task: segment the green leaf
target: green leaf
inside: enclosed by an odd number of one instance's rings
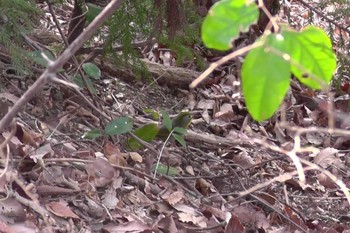
[[[100,70],[95,64],[91,63],[84,63],[82,66],[83,69],[86,74],[90,77],[96,80],[100,79],[101,77],[101,72]]]
[[[169,166],[162,164],[158,164],[158,167],[157,164],[153,164],[152,169],[153,173],[154,172],[156,171],[158,173],[163,175],[176,176],[178,172],[176,168],[174,167]],[[157,170],[156,169],[157,167]]]
[[[149,108],[147,108],[143,110],[145,113],[150,114],[153,120],[158,121],[160,117],[157,111],[154,110]]]
[[[163,110],[161,110],[161,112],[163,119],[163,123],[168,130],[170,132],[172,129],[172,122],[168,114]]]
[[[87,139],[95,139],[103,135],[101,133],[98,129],[94,129],[92,130],[91,130],[87,132],[85,132],[82,136],[82,138]]]
[[[139,128],[134,131],[134,134],[141,139],[147,142],[150,142],[154,140],[158,132],[158,128],[157,124],[151,123],[149,124],[147,124]],[[137,150],[141,148],[142,146],[136,139],[132,138],[131,137],[128,141],[128,144],[131,150]]]
[[[331,41],[324,31],[318,28],[310,26],[299,32],[294,31],[283,27],[281,34],[285,40],[285,51],[291,56],[291,69],[293,74],[304,84],[314,89],[321,89],[329,84],[336,68],[336,56],[333,50]]]
[[[84,88],[85,86],[83,79],[80,75],[75,75],[73,78],[73,82],[79,86],[80,88]],[[92,93],[96,95],[97,93],[97,92],[90,78],[86,77],[87,88],[92,92],[90,93]]]
[[[103,8],[100,7],[94,4],[90,3],[86,3],[87,9],[87,11],[85,15],[86,19],[88,23],[91,23],[103,9]]]
[[[53,61],[55,60],[55,56],[48,50],[42,50],[44,51],[38,50],[34,51],[28,52],[28,57],[34,62],[46,68],[48,67],[48,62],[47,57],[49,60]],[[65,71],[61,68],[60,67],[59,72]],[[47,58],[44,57],[45,55]]]
[[[250,51],[246,57],[242,66],[242,87],[246,105],[250,114],[255,120],[260,121],[267,119],[273,115],[283,100],[289,88],[291,72],[290,71],[290,64],[279,55],[271,51],[276,50],[282,50],[284,47],[283,38],[279,35],[271,34],[266,37],[259,39],[265,43],[263,47],[256,48]]]
[[[187,131],[185,128],[179,127],[175,127],[173,130],[174,132],[180,135],[185,135]]]
[[[253,1],[247,0],[222,0],[213,5],[213,7],[209,10],[209,14],[206,16],[202,25],[201,33],[204,44],[209,48],[220,50],[226,50],[231,49],[233,40],[237,39],[240,33],[248,31],[250,25],[256,23],[258,19],[259,13],[258,7]]]
[[[178,143],[179,142],[185,149],[187,146],[187,145],[184,139],[183,135],[178,135],[180,134],[173,133],[172,135],[175,139]]]
[[[128,117],[122,117],[112,121],[106,126],[105,131],[106,134],[111,136],[116,135],[118,135],[126,133],[131,132],[133,125],[132,119],[131,119]]]

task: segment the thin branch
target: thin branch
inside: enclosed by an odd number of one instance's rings
[[[192,89],[199,85],[199,83],[203,82],[207,77],[210,74],[218,67],[222,65],[228,61],[246,53],[251,50],[255,48],[259,47],[263,45],[263,42],[259,41],[247,46],[240,49],[225,56],[219,60],[213,63],[196,79],[190,84],[190,88]]]

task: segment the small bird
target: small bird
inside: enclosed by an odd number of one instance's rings
[[[192,118],[192,116],[190,112],[182,112],[180,113],[172,119],[172,127],[170,131],[168,130],[166,126],[163,123],[162,127],[161,125],[157,134],[157,136],[158,138],[165,139],[168,137],[170,132],[172,130],[177,127],[185,129],[187,129],[191,122]]]

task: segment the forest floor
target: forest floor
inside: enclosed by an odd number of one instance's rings
[[[3,171],[0,176],[0,191],[3,197],[0,203],[0,232],[217,232],[234,233],[247,232],[350,232],[349,200],[339,187],[339,180],[350,188],[350,132],[346,135],[329,135],[328,130],[329,122],[333,119],[337,128],[350,129],[348,105],[349,96],[337,91],[333,97],[326,93],[310,91],[294,80],[284,102],[284,107],[269,120],[259,123],[250,118],[240,92],[239,69],[229,73],[232,67],[239,67],[236,60],[219,69],[211,76],[211,81],[193,91],[174,85],[157,85],[158,76],[149,82],[120,80],[105,64],[102,68],[98,58],[89,62],[98,64],[102,72],[101,78],[93,82],[94,94],[90,95],[86,89],[75,90],[64,85],[50,84],[34,97],[17,117],[17,123],[11,125],[2,133],[1,142]],[[193,119],[187,130],[185,147],[174,141],[157,140],[137,149],[130,149],[128,144],[130,135],[102,136],[88,140],[85,133],[95,129],[102,131],[109,123],[101,113],[113,119],[128,116],[136,127],[157,121],[154,117],[161,109],[174,116],[182,111],[191,111]],[[33,64],[33,76],[19,77],[11,73],[10,57],[6,53],[0,52],[1,86],[0,117],[4,116],[10,108],[36,80],[43,68]],[[298,145],[298,138],[305,152],[298,155],[304,163],[306,182],[301,182],[288,152]],[[169,63],[164,55],[157,69],[169,70]],[[290,7],[292,14],[300,13],[301,6],[294,2]],[[306,19],[300,14],[301,19],[294,19],[294,23],[304,26]],[[38,43],[47,44],[40,37],[33,37]],[[192,73],[188,68],[177,67],[187,73]],[[146,60],[152,55],[152,51],[145,55]],[[317,166],[309,167],[308,162]]]

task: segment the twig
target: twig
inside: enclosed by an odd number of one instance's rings
[[[4,149],[6,146],[6,156],[5,167],[3,171],[1,172],[0,177],[1,177],[7,173],[9,164],[10,156],[10,151],[9,146],[8,144],[14,135],[15,135],[17,128],[15,121],[13,120],[11,124],[11,130],[10,135],[6,138],[5,139],[3,143],[1,143],[0,148],[0,154],[2,158],[4,157],[3,154]]]
[[[160,160],[163,153],[165,147],[167,143],[170,139],[174,131],[173,129],[169,134],[162,146],[161,149],[160,153],[156,156],[158,156],[155,169],[153,177],[156,178],[157,171],[159,166]]]
[[[190,88],[192,89],[196,87],[207,78],[207,76],[213,72],[216,68],[222,65],[228,61],[246,53],[247,52],[255,48],[262,46],[264,42],[260,41],[247,46],[240,49],[225,56],[219,60],[213,63],[196,79],[190,84]]]
[[[350,193],[343,181],[340,180],[334,175],[330,172],[313,163],[309,161],[304,159],[298,158],[299,161],[304,164],[308,166],[309,167],[303,168],[304,171],[309,170],[317,170],[321,172],[331,179],[334,183],[338,185],[338,186],[343,192],[347,198],[347,199],[350,205]],[[254,142],[272,150],[288,155],[290,152],[278,147],[269,144],[263,141],[256,139],[255,138]],[[294,153],[306,152],[305,148],[298,148],[300,149],[294,151]],[[309,147],[311,148],[307,148],[313,152],[317,148]],[[299,176],[301,175],[298,172]],[[253,192],[255,191],[257,190],[253,190]],[[285,175],[289,174],[287,173],[288,174],[283,174]]]
[[[87,87],[88,88],[86,88],[95,106],[98,106],[97,102],[95,99],[94,95],[88,87],[87,79],[86,78],[85,74],[80,67],[79,63],[74,54],[73,53],[72,59],[76,66],[79,73],[83,80],[84,85]],[[69,45],[69,44],[67,40],[62,31],[59,21],[58,21],[55,13],[53,7],[52,9],[52,4],[50,1],[46,1],[48,5],[49,9],[50,12],[52,16],[56,26],[60,34],[60,35],[64,42],[66,49]],[[66,82],[59,79],[55,78],[51,81],[54,81],[58,83],[64,82]],[[99,110],[98,110],[97,112],[103,112]]]
[[[69,47],[67,46],[69,45],[63,32],[59,22],[57,18],[53,8],[52,5],[54,3],[50,2],[52,1],[46,0],[47,6],[48,4],[49,11],[57,28],[62,39],[65,45],[65,47]]]
[[[49,224],[49,219],[50,213],[45,209],[39,205],[39,203],[33,201],[27,200],[29,199],[24,198],[21,196],[16,192],[11,192],[10,190],[10,196],[14,197],[17,201],[25,206],[29,207],[30,208],[39,214],[43,219],[46,224]]]

